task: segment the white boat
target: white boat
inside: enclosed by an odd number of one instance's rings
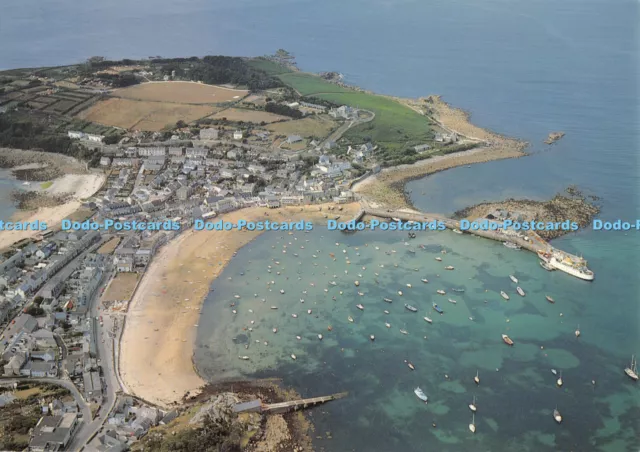
[[[364,306],[361,304],[356,304],[356,307],[361,310],[363,311],[364,310]]]
[[[446,265],[445,270],[453,270],[456,269],[452,266],[447,266]]]
[[[477,410],[476,403],[475,405],[476,399],[475,395],[473,398],[473,401],[470,405],[469,403],[469,407],[472,412],[476,412]]]
[[[457,234],[462,234],[463,232],[459,230],[454,228],[453,230],[452,228],[452,232],[456,233]]]
[[[436,257],[435,260],[441,262],[442,260],[442,258],[440,257]]]
[[[519,285],[516,289],[519,295],[523,297],[526,295],[523,289],[522,289]]]
[[[322,334],[318,334],[317,336],[319,340],[322,340],[323,339],[323,335]]]
[[[426,278],[422,278],[421,281],[424,283],[428,283],[428,280]]]
[[[408,283],[405,285],[409,288],[412,288],[412,285],[409,283]]]
[[[559,425],[562,421],[562,417],[556,406],[553,413],[554,419]]]
[[[418,398],[426,403],[428,403],[428,398],[421,388],[417,387],[416,387],[414,391],[415,394]]]
[[[408,332],[405,330],[404,329],[400,329],[401,334],[406,335],[408,335]]]
[[[269,309],[276,310],[279,308],[277,306],[271,306],[271,308]]]
[[[391,324],[387,322],[385,322],[385,326],[388,328],[391,328]]]
[[[632,355],[631,363],[629,367],[625,368],[625,374],[635,381],[638,381],[639,377],[637,371],[637,362],[634,356]]]
[[[447,293],[444,290],[438,289],[436,292],[441,295],[445,295]]]
[[[281,294],[285,294],[285,293],[284,289],[281,289],[280,292]]]
[[[511,280],[513,282],[517,284],[519,282],[517,278],[513,275],[509,275],[509,277]]]
[[[473,433],[477,432],[476,431],[475,420],[475,416],[474,414],[472,418],[472,422],[473,423],[469,424],[469,430]]]
[[[354,318],[353,320],[352,316],[348,316],[348,321],[352,323],[354,322]]]
[[[402,220],[398,218],[394,217],[392,217],[392,220],[396,222],[401,222]]]
[[[540,266],[544,269],[548,271],[553,271],[556,269],[552,267],[546,262],[541,260],[542,261],[539,261]]]
[[[239,356],[239,359],[245,360],[249,360],[249,357],[247,356]]]
[[[562,372],[560,372],[560,376],[558,378],[556,382],[558,387],[561,387],[563,385]]]
[[[278,329],[277,331],[277,328],[274,328],[272,329],[273,333],[277,333]]]
[[[387,302],[388,303],[392,303],[392,299],[386,297],[382,299],[384,300],[383,301]]]
[[[551,369],[551,371],[553,375],[557,375],[557,370],[555,369]]]
[[[411,305],[407,304],[404,305],[406,309],[412,312],[417,312],[418,310],[417,308]]]
[[[297,358],[295,354],[292,354],[290,355],[293,360],[296,360]]]
[[[503,291],[501,291],[500,294],[505,300],[509,300],[510,299],[508,295]]]
[[[474,381],[478,386],[480,382],[479,376],[479,373],[477,370],[476,376],[474,377]]]
[[[579,324],[577,330],[576,328],[574,335],[575,333],[576,338],[580,337],[581,334]]]
[[[448,301],[453,304],[456,304],[457,302],[457,301],[450,298],[449,297]]]
[[[411,370],[415,370],[415,366],[410,362],[406,361],[407,365]]]
[[[425,315],[424,319],[426,322],[431,323],[432,323],[432,319],[426,316]]]
[[[520,250],[522,248],[516,244],[515,243],[506,241],[507,242],[503,242],[503,245],[508,248],[516,250]]]
[[[370,335],[370,339],[372,342],[375,341],[375,336],[374,335]]]
[[[403,294],[403,292],[399,290],[398,293],[399,296],[402,296]]]
[[[294,318],[297,318],[299,316],[296,314],[292,314],[290,315]]]
[[[584,260],[574,261],[567,256],[564,256],[556,252],[549,261],[550,266],[581,279],[590,281],[594,280],[595,274],[587,268],[587,262]]]

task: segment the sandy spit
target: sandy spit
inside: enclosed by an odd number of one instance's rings
[[[153,403],[164,406],[180,401],[185,394],[196,395],[206,382],[197,374],[192,361],[196,333],[202,304],[209,291],[210,285],[221,273],[236,251],[259,235],[258,231],[197,231],[190,230],[182,234],[161,249],[145,274],[130,304],[125,327],[121,340],[120,361],[120,373],[127,391]],[[214,219],[235,222],[241,219],[257,221],[267,219],[279,221],[294,220],[322,221],[328,205],[319,213],[318,205],[304,207],[304,212],[300,207],[271,210],[264,208],[251,208],[229,213]],[[348,204],[339,214],[347,218],[359,209],[359,204]]]

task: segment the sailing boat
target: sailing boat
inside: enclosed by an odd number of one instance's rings
[[[556,383],[557,383],[557,386],[560,387],[563,385],[562,375],[562,371],[561,371]]]
[[[475,413],[477,410],[477,408],[475,404],[476,400],[476,399],[475,395],[473,398],[473,402],[470,404],[469,405],[470,410]]]
[[[475,414],[473,414],[472,417],[472,423],[469,424],[469,430],[473,433],[477,432],[476,431],[475,420]]]
[[[581,333],[580,332],[580,328],[578,324],[578,327],[575,332],[576,339],[577,338],[579,337]]]
[[[631,363],[629,367],[625,368],[625,372],[632,380],[637,381],[638,381],[639,377],[637,371],[637,362],[634,356],[632,354],[632,358]]]
[[[474,377],[474,381],[478,386],[480,382],[479,376],[479,373],[477,370],[476,376]]]

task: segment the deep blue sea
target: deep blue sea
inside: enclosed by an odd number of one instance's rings
[[[419,236],[411,246],[425,245],[426,251],[409,254],[402,235],[369,233],[348,236],[319,230],[294,237],[267,233],[241,251],[216,284],[216,297],[207,300],[198,335],[197,367],[211,378],[235,375],[278,375],[306,396],[348,389],[350,397],[311,411],[318,450],[333,451],[581,451],[638,451],[640,447],[640,387],[626,378],[622,371],[633,353],[640,354],[639,232],[600,232],[587,230],[553,241],[556,246],[586,257],[597,278],[589,284],[560,273],[544,273],[531,254],[511,252],[498,244],[448,233]],[[293,53],[303,71],[342,71],[347,81],[377,92],[401,96],[442,95],[446,101],[470,111],[476,124],[531,142],[530,157],[446,171],[409,184],[414,204],[428,211],[450,213],[469,204],[506,198],[545,199],[573,184],[600,197],[601,219],[640,219],[639,110],[640,2],[628,0],[436,0],[270,1],[246,0],[58,1],[26,0],[4,4],[0,16],[0,68],[54,65],[79,62],[94,54],[111,58],[219,54],[256,56],[284,48]],[[455,306],[434,293],[440,288],[465,287]],[[548,132],[562,129],[567,135],[550,149],[541,144]],[[442,273],[434,258],[443,248],[455,271]],[[472,415],[466,405],[477,395],[476,435],[467,430]],[[421,317],[436,315],[429,307],[435,300],[447,310],[429,326]],[[521,300],[507,277],[516,273],[528,295]],[[429,405],[420,405],[412,391],[419,384],[429,396]],[[234,294],[241,295],[237,317],[230,317],[228,305]],[[512,350],[500,343],[500,334],[507,331],[517,343]],[[556,388],[551,367],[563,372],[564,387]],[[557,404],[565,422],[556,426],[550,414]],[[412,316],[401,307],[408,300],[422,311]],[[495,295],[500,289],[513,294],[508,304]],[[396,294],[390,306],[381,301],[382,294]],[[417,367],[412,373],[402,361],[409,358]],[[543,300],[547,292],[557,299],[555,306]],[[471,379],[479,371],[482,383],[476,388]],[[254,333],[242,331],[254,319]],[[582,335],[578,340],[572,333],[579,325]],[[359,291],[353,284],[354,278],[363,281]],[[264,308],[277,302],[279,311]],[[236,359],[251,354],[250,362]],[[361,301],[366,311],[354,308]]]

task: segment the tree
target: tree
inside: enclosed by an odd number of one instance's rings
[[[187,123],[185,121],[181,120],[180,120],[176,122],[176,128],[180,128],[179,129],[187,127]]]

